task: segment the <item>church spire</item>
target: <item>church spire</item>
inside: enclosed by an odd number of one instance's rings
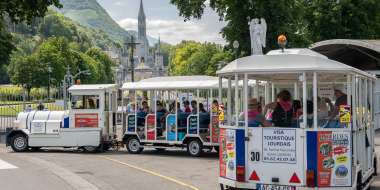
[[[146,38],[146,19],[143,6],[143,2],[144,1],[140,0],[140,5],[138,17],[138,33],[139,39],[143,39]]]

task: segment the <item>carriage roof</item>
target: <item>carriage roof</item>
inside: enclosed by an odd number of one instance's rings
[[[136,82],[128,82],[123,84],[122,89],[125,90],[152,90],[156,89],[156,90],[187,89],[218,89],[218,77],[206,76],[168,76],[166,77],[157,77],[146,79]]]
[[[281,50],[274,50],[265,55],[253,55],[237,59],[231,62],[226,66],[217,72],[217,74],[228,75],[249,73],[256,74],[290,73],[297,73],[302,72],[313,71],[331,73],[352,73],[361,75],[375,79],[373,75],[355,68],[333,60],[328,59],[327,57],[309,49],[285,49],[283,53]]]

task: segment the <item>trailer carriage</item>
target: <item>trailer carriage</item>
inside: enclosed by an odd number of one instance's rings
[[[308,49],[287,49],[271,51],[266,55],[254,55],[237,59],[218,71],[219,81],[226,80],[237,85],[240,81],[244,84],[242,89],[235,88],[230,84],[227,90],[230,95],[227,100],[226,122],[220,124],[220,174],[219,181],[222,189],[313,189],[317,188],[336,189],[363,189],[368,187],[376,173],[376,157],[374,153],[374,87],[375,77],[368,73],[329,59],[322,55]],[[265,84],[264,101],[260,101],[263,107],[277,101],[277,94],[285,89],[290,92],[294,105],[296,101],[300,102],[299,115],[291,117],[292,121],[287,125],[278,126],[273,124],[267,125],[252,126],[249,121],[249,102],[251,98],[259,99],[260,97],[249,92],[248,80],[256,80]],[[346,96],[346,101],[338,100],[338,90]],[[220,92],[218,100],[222,100],[223,96]],[[246,115],[242,121],[240,114]]]

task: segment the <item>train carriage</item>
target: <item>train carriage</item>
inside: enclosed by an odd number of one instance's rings
[[[226,101],[227,108],[225,120],[220,123],[220,164],[219,179],[221,189],[313,189],[317,188],[332,189],[364,189],[368,187],[376,173],[376,157],[374,153],[374,86],[376,78],[368,73],[330,59],[309,49],[287,49],[270,51],[267,55],[254,55],[237,59],[218,71],[219,81],[228,80],[229,84],[243,82],[243,88],[237,88],[228,84],[228,97]],[[265,85],[265,90],[262,94],[250,92],[248,80],[255,80]],[[223,94],[219,92],[219,101],[223,101]]]

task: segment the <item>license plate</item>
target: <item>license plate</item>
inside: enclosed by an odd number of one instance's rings
[[[278,185],[264,184],[257,184],[257,190],[294,190],[297,189],[293,186]]]

